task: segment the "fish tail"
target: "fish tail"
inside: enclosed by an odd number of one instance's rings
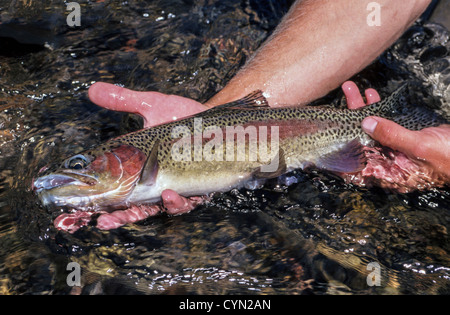
[[[428,127],[437,126],[448,123],[448,121],[430,109],[423,106],[413,105],[408,102],[408,84],[406,83],[397,89],[389,96],[381,101],[373,104],[362,109],[365,113],[364,114],[368,116],[379,116],[391,120],[404,127],[411,130],[419,130]]]
[[[397,89],[390,95],[379,102],[370,105],[363,108],[362,110],[365,114],[370,115],[374,115],[379,116],[385,118],[392,118],[398,111],[407,106],[406,98],[407,94],[407,90],[408,84],[404,84]]]

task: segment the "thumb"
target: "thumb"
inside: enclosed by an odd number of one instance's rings
[[[167,96],[161,93],[155,92],[141,92],[132,90],[107,83],[100,82],[96,82],[89,88],[88,93],[90,100],[97,105],[111,110],[138,114],[144,118],[144,126],[145,128],[171,120],[167,116],[173,117],[173,113],[169,112],[166,116],[161,112],[165,110],[161,105],[166,103]]]
[[[361,125],[362,129],[374,139],[384,146],[386,146],[392,149],[400,151],[406,154],[410,154],[415,151],[417,144],[417,137],[414,131],[409,130],[389,120],[383,118],[370,116],[364,119]]]
[[[102,107],[113,110],[131,112],[141,114],[139,111],[139,98],[142,97],[142,92],[138,92],[121,87],[112,84],[101,82],[96,82],[89,88],[88,93],[90,100],[94,103]]]

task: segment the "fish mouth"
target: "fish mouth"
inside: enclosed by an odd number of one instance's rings
[[[50,190],[55,188],[60,187],[71,185],[82,186],[91,186],[96,184],[97,180],[91,176],[81,174],[72,172],[67,172],[67,174],[63,173],[46,175],[38,178],[32,181],[32,190],[38,194],[46,190]]]

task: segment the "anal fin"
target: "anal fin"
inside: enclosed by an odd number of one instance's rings
[[[351,173],[360,171],[365,168],[367,159],[363,150],[363,146],[357,138],[348,143],[342,148],[338,150],[334,151],[323,156],[315,163],[317,167],[331,171],[343,173]]]

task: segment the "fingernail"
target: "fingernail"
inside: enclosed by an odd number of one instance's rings
[[[365,91],[365,93],[366,99],[368,103],[368,104],[372,104],[380,101],[380,97],[378,93],[375,89],[370,88]]]
[[[362,121],[362,125],[361,125],[363,130],[367,133],[371,135],[374,131],[378,123],[378,121],[370,117],[367,118],[366,118]]]
[[[351,90],[353,86],[353,82],[349,81],[347,81],[343,83],[341,87],[344,90]]]

